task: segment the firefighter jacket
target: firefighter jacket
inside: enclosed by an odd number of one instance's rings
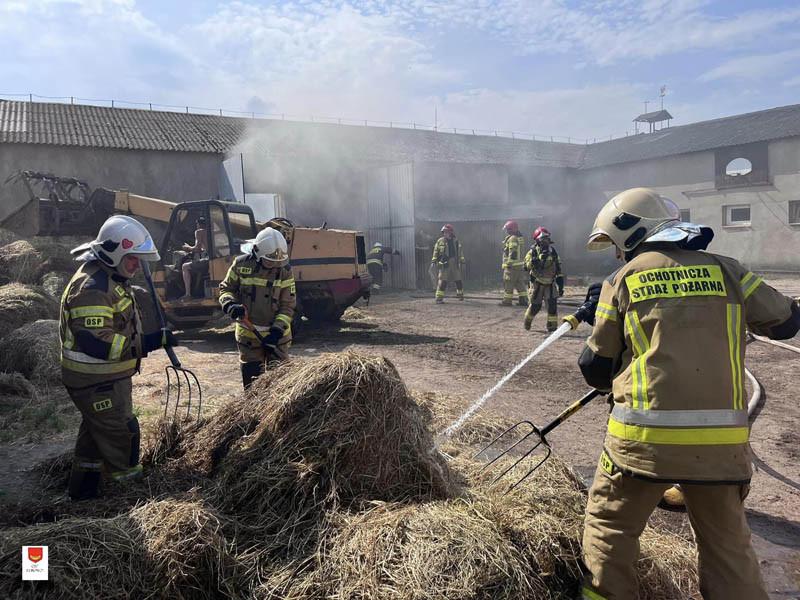
[[[502,269],[508,269],[521,270],[525,267],[524,256],[524,250],[525,240],[523,236],[519,235],[507,235],[503,243]]]
[[[260,260],[246,256],[239,256],[234,261],[220,285],[220,294],[219,301],[224,310],[229,303],[244,304],[250,321],[262,335],[266,335],[271,327],[279,327],[284,333],[280,343],[285,343],[291,340],[291,325],[296,305],[296,293],[295,282],[290,266],[270,268],[263,266]],[[235,333],[237,341],[256,340],[255,334],[238,322]]]
[[[639,254],[603,283],[595,318],[595,325],[579,364],[588,382],[603,390],[604,384],[588,376],[593,364],[607,363],[613,398],[601,466],[610,473],[617,469],[627,473],[666,482],[744,483],[751,479],[748,420],[744,368],[746,327],[755,333],[774,337],[777,325],[784,328],[800,316],[793,314],[791,299],[784,297],[733,259],[704,252],[681,249],[674,244],[660,244]],[[793,324],[789,336],[798,330]]]
[[[69,388],[83,388],[132,376],[139,369],[139,361],[142,354],[142,335],[140,318],[129,280],[97,261],[89,261],[80,267],[64,290],[61,300],[60,327],[62,382]]]
[[[525,257],[524,262],[524,267],[530,274],[531,282],[536,282],[546,285],[551,285],[557,276],[561,274],[561,263],[557,251],[553,245],[548,246],[546,249],[538,244],[534,244],[530,248]]]
[[[459,240],[454,237],[449,240],[442,236],[435,242],[432,258],[432,262],[442,265],[447,265],[451,259],[456,260],[458,265],[464,264],[465,260],[462,247]]]
[[[392,254],[394,251],[392,247],[388,246],[384,246],[382,247],[373,247],[368,254],[366,263],[367,265],[374,264],[378,265],[382,268],[384,264],[384,255],[388,254]]]

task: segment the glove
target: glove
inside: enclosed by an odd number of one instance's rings
[[[558,290],[558,295],[559,297],[563,297],[564,293],[564,276],[562,275],[558,275],[555,280]]]
[[[574,315],[578,321],[585,322],[593,326],[595,322],[595,315],[602,287],[602,282],[597,282],[590,285],[587,291],[586,297],[584,302]]]
[[[268,335],[263,338],[262,344],[265,348],[274,350],[276,347],[279,341],[283,336],[284,332],[281,328],[277,327],[271,327]]]
[[[398,256],[402,255],[401,254],[399,250],[394,250],[392,254]]]
[[[145,357],[148,353],[163,347],[172,347],[178,345],[178,341],[173,332],[167,329],[162,329],[157,331],[145,334],[142,337],[142,348],[143,354]]]
[[[231,319],[236,320],[240,319],[245,317],[246,311],[245,307],[242,304],[230,303],[225,306],[225,311]]]

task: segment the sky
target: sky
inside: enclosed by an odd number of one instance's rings
[[[101,0],[0,0],[0,95],[19,94],[125,101],[279,114],[438,125],[441,129],[494,130],[587,139],[617,137],[633,130],[632,119],[640,113],[660,107],[659,89],[666,85],[665,106],[680,124],[800,102],[800,3],[796,1],[618,0],[577,1],[553,0],[451,0],[447,2],[412,0],[233,1]]]

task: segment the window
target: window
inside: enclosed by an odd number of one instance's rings
[[[680,209],[680,220],[683,222],[691,222],[691,213],[690,209]]]
[[[731,160],[726,167],[726,175],[730,177],[737,177],[747,175],[752,172],[753,168],[751,161],[746,158],[741,157]]]
[[[723,208],[723,225],[729,227],[743,227],[750,226],[751,222],[750,209],[750,205],[725,205]]]
[[[794,201],[789,201],[788,206],[789,224],[796,225],[800,225],[800,200],[796,200]]]

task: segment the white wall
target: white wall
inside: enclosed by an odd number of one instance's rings
[[[788,201],[800,199],[800,138],[793,138],[769,143],[769,166],[771,185],[716,190],[714,175],[714,151],[702,152],[599,168],[578,172],[579,182],[576,196],[581,203],[581,210],[574,213],[586,215],[572,224],[571,240],[585,240],[597,211],[606,199],[627,188],[640,186],[651,187],[673,200],[682,208],[690,209],[692,222],[712,226],[716,235],[709,250],[716,253],[734,257],[753,269],[800,271],[800,226],[788,225]],[[729,204],[750,204],[752,224],[748,227],[723,227],[723,206]],[[583,266],[594,271],[600,264],[614,264],[603,257],[587,257]]]

